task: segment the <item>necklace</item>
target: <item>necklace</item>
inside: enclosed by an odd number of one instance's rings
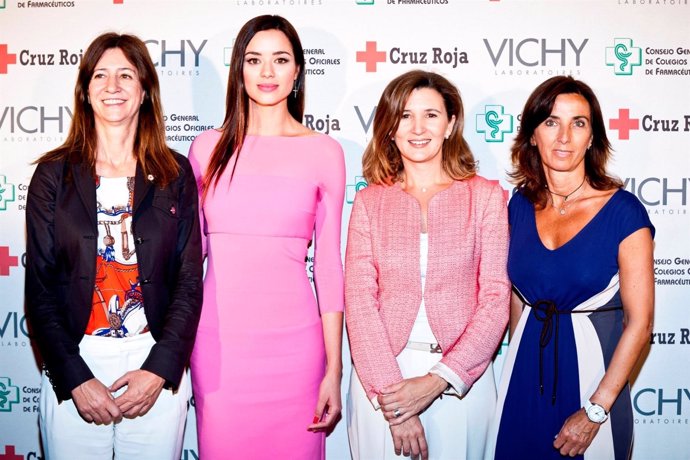
[[[431,190],[433,190],[439,187],[443,188],[447,185],[444,183],[436,183],[432,182],[432,183],[428,185],[420,186],[418,188],[422,193],[426,193]],[[405,177],[401,177],[397,180],[405,187],[406,181]]]
[[[549,189],[548,184],[545,185],[545,187],[550,194],[550,202],[552,207],[559,212],[560,215],[565,215],[568,208],[579,198],[580,194],[574,199],[569,201],[567,200],[572,197],[579,191],[584,191],[583,185],[585,184],[586,178],[585,176],[582,182],[571,192],[565,195],[554,192]],[[553,194],[564,199],[563,200],[560,206],[557,206],[553,198]]]

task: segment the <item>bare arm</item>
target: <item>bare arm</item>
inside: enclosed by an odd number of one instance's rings
[[[325,375],[320,386],[318,403],[316,408],[313,422],[307,429],[314,431],[321,431],[330,429],[337,422],[342,408],[340,392],[340,387],[342,375],[342,346],[343,312],[328,312],[322,314],[322,320],[325,350],[327,362]]]
[[[601,405],[608,412],[627,381],[645,346],[648,342],[652,330],[654,306],[653,243],[650,229],[642,228],[631,234],[620,243],[618,258],[621,296],[624,314],[624,328],[620,341],[616,347],[610,364],[595,392],[590,398],[591,402]],[[590,421],[584,411],[580,410],[567,419],[553,444],[563,455],[582,454],[587,448],[598,431],[599,425]]]
[[[590,399],[594,403],[601,404],[608,412],[627,381],[631,372],[649,339],[652,329],[654,309],[653,242],[649,228],[643,228],[632,234],[621,242],[619,253],[620,289],[624,312],[624,331],[614,352],[611,363],[597,389]]]

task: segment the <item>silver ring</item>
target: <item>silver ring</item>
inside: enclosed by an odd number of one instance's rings
[[[401,416],[402,415],[399,409],[397,407],[393,412],[394,417],[397,418]]]

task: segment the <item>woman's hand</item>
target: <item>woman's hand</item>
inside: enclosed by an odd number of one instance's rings
[[[72,395],[73,401],[80,415],[85,421],[99,425],[104,424],[117,423],[121,420],[123,415],[119,407],[115,402],[111,393],[99,380],[93,378],[72,389]]]
[[[146,414],[155,403],[162,389],[165,382],[163,378],[149,371],[138,369],[126,373],[114,382],[110,387],[110,391],[114,392],[127,385],[126,391],[116,398],[115,402],[125,417],[132,418]]]
[[[381,394],[377,398],[384,416],[391,426],[398,425],[417,415],[428,406],[447,388],[448,384],[444,379],[434,374],[428,374],[424,376],[406,379],[396,384],[383,388]]]
[[[420,459],[424,460],[428,459],[428,447],[425,436],[423,427],[418,416],[414,416],[408,417],[406,421],[402,423],[390,426],[391,433],[393,437],[393,443],[396,455],[409,456],[414,459]]]
[[[563,426],[553,442],[554,447],[559,450],[561,455],[573,457],[577,455],[582,455],[589,446],[599,430],[599,424],[590,421],[585,412],[584,409],[580,409],[566,420]]]
[[[340,386],[342,373],[339,371],[326,372],[319,389],[319,396],[312,424],[309,425],[307,429],[313,432],[330,431],[335,425],[339,419],[342,407],[341,400],[341,391]]]

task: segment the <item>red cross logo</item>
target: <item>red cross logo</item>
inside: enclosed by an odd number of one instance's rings
[[[619,131],[619,140],[628,140],[630,131],[639,129],[639,119],[634,118],[630,118],[630,113],[629,109],[619,109],[619,114],[617,119],[610,119],[609,124],[609,129],[614,130],[614,129]]]
[[[15,446],[5,445],[5,452],[4,454],[0,454],[0,460],[24,460],[24,456],[23,455],[19,455],[15,453]]]
[[[0,276],[9,276],[10,272],[10,268],[14,266],[18,266],[18,256],[11,256],[9,252],[9,247],[5,246],[0,246]],[[3,458],[0,455],[0,460]]]
[[[0,44],[0,74],[7,74],[8,70],[8,64],[16,64],[16,54],[10,53],[8,51],[8,45],[4,44]]]
[[[386,62],[386,53],[382,51],[376,51],[376,41],[367,41],[365,51],[358,51],[356,54],[356,61],[366,63],[366,72],[376,72],[377,68],[377,63],[382,62]]]

